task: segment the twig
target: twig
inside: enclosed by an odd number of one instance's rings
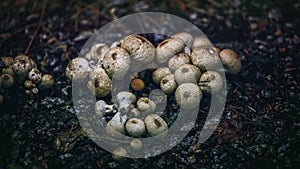
[[[45,13],[47,2],[47,0],[44,0],[43,3],[41,11],[41,15],[38,26],[33,35],[24,53],[24,54],[28,54],[30,48],[34,40],[37,35],[39,30],[43,23],[43,20]]]

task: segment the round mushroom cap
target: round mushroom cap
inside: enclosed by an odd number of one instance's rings
[[[175,71],[175,79],[177,83],[177,84],[188,83],[197,83],[200,77],[201,73],[198,67],[195,66],[190,64],[185,64],[181,66]]]
[[[66,77],[71,80],[71,79],[74,80],[80,81],[85,79],[88,75],[88,73],[90,69],[88,61],[85,58],[79,57],[72,59],[69,63],[66,69]]]
[[[103,63],[103,67],[106,71],[108,75],[112,78],[119,80],[123,79],[127,73],[130,68],[130,63],[131,63],[129,54],[124,48],[118,47],[114,47],[116,48],[112,48],[108,51],[106,53],[104,57]]]
[[[196,47],[198,48],[194,48],[191,54],[191,60],[193,64],[201,69],[202,71],[207,70],[211,70],[215,69],[218,65],[220,61],[219,56],[219,49],[218,49],[214,47]]]
[[[6,56],[8,57],[1,57],[0,60],[4,63],[5,67],[9,67],[12,66],[13,62],[14,64],[14,58],[12,57]]]
[[[165,67],[163,68],[157,68],[152,74],[152,78],[154,82],[154,83],[159,84],[160,84],[161,79],[165,76],[169,74],[171,74],[171,72],[169,68]]]
[[[155,57],[155,48],[152,43],[145,38],[141,36],[133,34],[133,35],[126,36],[126,37],[121,40],[120,39],[121,45],[121,47],[127,50],[135,63],[136,64],[142,65],[151,62]]]
[[[122,117],[120,112],[119,112],[115,114],[111,120],[107,123],[106,128],[106,133],[111,136],[114,137],[119,137],[123,135],[125,135],[126,131],[125,129],[125,125],[127,118],[127,116],[125,115],[123,116]]]
[[[87,60],[91,60],[96,61],[97,64],[99,60],[101,62],[102,62],[105,54],[109,49],[109,46],[107,44],[103,43],[99,43],[94,45],[93,45],[89,52],[85,55],[85,57]]]
[[[170,94],[174,93],[174,92],[177,87],[177,83],[176,83],[174,74],[171,74],[164,76],[161,81],[160,83],[160,87],[162,91],[166,94]]]
[[[34,68],[28,73],[28,79],[32,81],[33,83],[38,84],[41,82],[42,78],[42,74],[38,69]]]
[[[139,139],[133,139],[130,143],[130,145],[134,151],[137,151],[141,149],[142,147],[142,141]]]
[[[137,102],[137,106],[138,110],[140,110],[142,114],[150,113],[154,112],[156,108],[156,104],[153,101],[146,97],[141,97]]]
[[[131,81],[131,88],[136,91],[140,91],[144,89],[145,85],[143,80],[138,78],[134,79]]]
[[[52,75],[48,74],[44,74],[42,77],[41,83],[40,84],[40,88],[43,89],[47,89],[52,87],[54,83],[54,77]]]
[[[171,38],[177,38],[183,41],[184,42],[186,46],[191,48],[193,43],[194,38],[193,37],[190,33],[184,32],[179,32],[181,33],[177,33],[171,36]]]
[[[190,63],[190,56],[184,53],[181,53],[177,54],[171,58],[170,59],[168,62],[169,69],[173,72],[175,72],[181,65]]]
[[[14,85],[14,83],[15,81],[13,76],[9,74],[2,74],[0,78],[2,79],[2,86],[5,88],[9,88]]]
[[[167,129],[168,131],[168,126],[164,119],[159,116],[160,115],[155,114],[151,114],[147,116],[144,121],[145,121],[146,129],[148,133],[152,136],[156,136],[161,134],[166,133]]]
[[[222,63],[224,67],[229,73],[233,74],[237,74],[241,69],[241,63],[236,52],[230,49],[225,49],[221,50],[219,55]]]
[[[143,135],[145,132],[145,123],[140,119],[136,118],[132,118],[128,120],[125,125],[126,130],[128,134],[135,137],[139,137]]]
[[[16,57],[12,66],[12,68],[14,72],[18,77],[20,81],[26,80],[25,79],[25,78],[29,71],[33,69],[34,68],[36,68],[36,64],[32,59],[27,56],[22,54],[23,55],[19,55]]]
[[[112,158],[117,161],[121,161],[125,159],[126,158],[123,158],[127,156],[127,152],[126,149],[125,149],[121,147],[116,149],[115,149],[112,154]]]
[[[195,37],[193,43],[192,48],[203,47],[207,47],[212,46],[212,44],[208,38],[203,36],[198,36],[200,37]]]
[[[104,97],[111,93],[112,86],[112,82],[108,75],[106,73],[104,69],[99,67],[98,67],[94,69],[90,72],[89,82],[88,80],[87,86],[91,92],[95,94],[98,97]]]
[[[206,93],[217,92],[218,92],[222,89],[223,85],[223,80],[221,76],[218,72],[214,71],[208,71],[204,73],[201,76],[198,84],[199,84],[201,90]]]
[[[156,61],[159,63],[165,63],[172,57],[176,54],[184,50],[185,44],[181,39],[177,38],[169,38],[159,43],[156,49]]]
[[[184,83],[180,85],[179,85],[177,89],[176,88],[175,96],[176,102],[182,109],[189,110],[194,108],[198,106],[202,98],[202,93],[198,86],[199,85],[197,85],[193,83]]]

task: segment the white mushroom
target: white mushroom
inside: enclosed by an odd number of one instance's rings
[[[72,59],[69,63],[66,69],[66,77],[71,80],[76,80],[80,81],[85,79],[88,75],[90,69],[88,61],[85,58],[79,57]]]
[[[148,133],[152,136],[155,136],[163,134],[163,135],[167,134],[168,126],[164,119],[159,116],[160,115],[155,114],[151,114],[147,116],[144,121],[145,121],[146,129]]]
[[[183,65],[182,65],[175,71],[174,76],[177,83],[179,85],[183,83],[197,83],[200,77],[201,73],[198,67],[195,66],[191,64],[185,64]]]
[[[127,153],[126,149],[125,149],[121,147],[116,149],[112,152],[112,158],[117,161],[121,161],[125,160],[126,155],[127,157]]]
[[[175,96],[176,102],[182,109],[189,110],[194,108],[198,106],[202,98],[202,93],[198,86],[196,84],[192,83],[184,83],[180,85],[179,85],[177,89],[176,88]]]
[[[198,36],[200,37],[195,37],[193,43],[192,48],[203,47],[207,47],[212,46],[212,44],[209,39],[203,36]]]
[[[215,69],[220,61],[219,56],[219,49],[218,49],[214,47],[196,47],[198,48],[194,48],[191,55],[191,60],[194,65],[198,67],[202,70],[211,70]]]
[[[32,59],[25,55],[21,54],[22,55],[18,55],[14,60],[14,63],[12,64],[12,68],[14,72],[17,76],[19,81],[24,81],[26,76],[27,76],[28,72],[34,68],[36,68],[36,64]]]
[[[169,68],[165,67],[163,68],[157,68],[152,74],[152,78],[154,82],[154,83],[159,84],[160,84],[161,79],[165,76],[169,74],[171,74],[171,72]]]
[[[100,117],[110,114],[114,113],[114,104],[110,105],[108,105],[104,100],[100,100],[96,102],[95,107],[95,111],[96,115],[100,116]]]
[[[121,47],[127,50],[131,56],[134,63],[139,65],[143,65],[152,61],[155,57],[155,48],[152,43],[145,38],[141,36],[133,34],[133,35],[126,36],[126,37],[121,40],[120,39],[121,45]]]
[[[38,84],[41,82],[42,78],[42,74],[38,69],[34,68],[28,73],[28,79],[32,81],[33,83]]]
[[[233,74],[237,74],[241,69],[241,63],[236,52],[230,49],[225,49],[221,50],[219,55],[222,63],[225,68],[229,73]]]
[[[159,63],[165,63],[172,57],[176,54],[182,51],[183,51],[184,47],[185,47],[185,43],[180,39],[176,38],[170,38],[165,40],[159,44],[158,45],[156,49],[156,61]]]
[[[222,89],[223,85],[223,80],[221,76],[218,72],[214,71],[208,71],[204,73],[203,73],[200,78],[198,85],[199,85],[201,90],[206,93],[217,92],[218,92]]]
[[[142,147],[142,141],[139,139],[133,139],[130,143],[131,148],[135,151],[139,151]]]
[[[140,110],[142,114],[146,114],[154,112],[156,108],[156,104],[153,101],[146,97],[141,97],[137,102],[137,106],[138,110]]]
[[[107,44],[103,43],[99,43],[94,45],[93,45],[91,49],[85,56],[86,59],[88,60],[92,60],[96,62],[96,63],[100,62],[100,64],[103,60],[105,53],[109,50],[109,46]]]
[[[112,86],[112,84],[111,80],[107,74],[106,74],[105,70],[99,67],[98,67],[94,69],[90,72],[90,78],[87,84],[87,86],[91,92],[95,94],[98,97],[104,97],[110,94]]]
[[[113,102],[117,104],[118,111],[122,113],[127,113],[129,111],[130,107],[130,105],[136,102],[136,97],[133,93],[126,91],[122,91],[118,93],[114,99],[115,101]]]
[[[161,81],[160,83],[160,87],[162,91],[166,94],[170,94],[174,93],[174,92],[177,87],[177,83],[176,83],[174,74],[171,74],[164,76]]]
[[[107,124],[106,129],[106,133],[111,136],[114,137],[119,137],[123,135],[125,135],[126,131],[125,128],[125,124],[127,119],[127,115],[121,115],[120,111],[119,113],[118,111],[113,117]]]
[[[168,62],[169,69],[173,72],[175,72],[181,65],[190,63],[190,59],[189,55],[188,55],[184,53],[181,53],[177,54],[171,58],[170,59]]]
[[[177,38],[181,40],[185,43],[186,46],[191,48],[193,43],[193,39],[194,39],[192,35],[190,33],[184,32],[179,32],[181,33],[177,33],[171,36],[171,38]]]
[[[136,118],[132,118],[128,120],[125,125],[125,128],[128,134],[135,137],[139,137],[143,135],[145,132],[145,123],[140,119]]]
[[[124,49],[120,47],[114,47],[116,48],[111,48],[111,49],[107,51],[104,57],[103,63],[103,67],[106,71],[109,76],[114,79],[120,80],[124,78],[130,68],[130,64],[131,62],[129,53]]]

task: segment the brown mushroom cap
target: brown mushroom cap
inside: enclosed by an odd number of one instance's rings
[[[136,64],[142,65],[151,62],[155,57],[155,48],[152,43],[145,38],[141,36],[133,34],[133,35],[126,36],[126,37],[121,40],[120,39],[121,45],[121,47],[127,50],[135,63]]]
[[[91,92],[95,94],[98,97],[104,97],[108,95],[111,91],[112,86],[112,82],[108,75],[106,73],[104,69],[99,67],[98,67],[94,69],[90,72],[90,78],[88,82],[87,86]]]
[[[106,53],[104,57],[103,63],[103,67],[106,71],[108,75],[112,78],[119,80],[123,79],[127,73],[130,68],[130,63],[131,63],[129,54],[124,48],[118,47],[114,47],[116,48],[112,48],[108,51]]]
[[[196,47],[198,48],[194,48],[191,54],[191,60],[194,65],[199,67],[202,70],[212,70],[216,68],[220,61],[219,56],[219,49],[218,49],[214,47]]]
[[[175,74],[175,79],[177,83],[177,84],[188,83],[197,83],[200,77],[201,73],[198,67],[195,66],[191,64],[185,64],[183,65],[182,65],[175,71],[174,76]]]
[[[208,71],[204,73],[201,76],[198,84],[199,84],[201,90],[206,93],[217,92],[218,92],[222,89],[223,85],[223,80],[221,76],[218,72],[214,71]]]
[[[166,62],[172,57],[176,54],[184,50],[185,44],[181,39],[177,38],[170,38],[165,40],[159,44],[158,45],[156,49],[156,61],[159,63],[164,63]]]
[[[222,63],[224,67],[229,73],[233,74],[237,74],[241,69],[241,63],[236,52],[230,49],[225,49],[221,50],[219,55]]]

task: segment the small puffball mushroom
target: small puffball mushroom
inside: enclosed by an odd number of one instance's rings
[[[122,113],[127,113],[129,110],[131,104],[136,102],[136,97],[133,93],[126,91],[122,91],[120,92],[116,95],[116,96],[114,100],[115,100],[114,102],[116,103],[118,107],[118,111]]]
[[[161,79],[165,76],[169,74],[171,74],[171,72],[169,68],[165,67],[161,68],[157,68],[152,74],[152,78],[154,82],[154,83],[159,84],[160,84]]]
[[[36,94],[38,94],[39,91],[38,88],[34,87],[31,91],[31,93]]]
[[[9,74],[2,74],[1,76],[2,82],[2,86],[5,88],[9,88],[14,85],[14,83],[15,81],[13,76]]]
[[[145,85],[143,80],[139,79],[133,79],[131,82],[131,88],[136,91],[140,91],[144,89]]]
[[[27,80],[24,82],[24,86],[29,89],[30,89],[36,86],[31,80]]]
[[[145,114],[154,112],[156,108],[156,105],[154,101],[153,103],[153,101],[146,97],[141,97],[137,102],[137,106],[138,110],[140,110],[142,114]]]
[[[203,47],[213,46],[212,45],[212,44],[208,38],[203,36],[198,36],[200,37],[195,37],[193,43],[192,48]]]
[[[54,83],[54,77],[52,75],[48,74],[44,74],[42,77],[42,79],[39,87],[41,88],[39,89],[47,89],[52,87]]]
[[[177,83],[179,85],[183,83],[197,83],[200,77],[201,73],[198,67],[195,66],[191,64],[185,64],[181,66],[175,71],[174,76]]]
[[[171,36],[171,38],[177,38],[181,40],[185,43],[186,46],[191,48],[193,43],[193,39],[194,39],[192,35],[190,33],[184,32],[179,32],[181,33],[177,33]]]
[[[197,84],[191,83],[184,83],[180,85],[179,85],[177,89],[176,88],[175,96],[176,102],[180,107],[181,108],[185,110],[190,110],[198,106],[202,98],[202,93]]]
[[[142,141],[139,139],[133,139],[130,143],[131,148],[135,151],[137,151],[141,150],[142,146]]]
[[[32,81],[33,83],[38,84],[41,82],[42,78],[42,74],[38,69],[34,68],[28,73],[28,79]]]
[[[241,63],[236,52],[230,49],[224,49],[220,51],[219,56],[224,67],[229,73],[233,74],[237,74],[241,69]]]
[[[66,77],[71,80],[76,80],[80,81],[85,79],[88,75],[88,73],[90,69],[88,61],[85,58],[79,57],[72,59],[69,63],[66,69]]]
[[[105,116],[106,115],[110,114],[114,112],[114,105],[112,104],[113,105],[108,105],[104,100],[100,100],[96,102],[95,107],[95,111],[96,115],[100,116],[101,117]]]
[[[177,87],[177,83],[176,83],[174,74],[170,74],[165,76],[164,76],[160,82],[160,87],[162,91],[166,94],[170,94],[174,93],[174,92]]]
[[[180,53],[178,54],[177,54],[171,58],[168,62],[169,69],[173,72],[175,72],[175,70],[177,70],[181,65],[190,63],[190,59],[189,55],[188,55],[184,53]]]
[[[112,84],[111,80],[107,74],[106,74],[105,70],[99,67],[98,67],[94,69],[90,72],[90,78],[87,84],[87,86],[91,92],[95,94],[98,97],[104,97],[111,93]]]
[[[129,54],[124,48],[118,47],[114,47],[116,48],[111,48],[111,49],[107,51],[104,57],[103,63],[103,67],[106,71],[108,75],[112,78],[119,80],[123,79],[127,73],[130,68],[130,63],[131,63]]]
[[[13,76],[15,76],[14,72],[11,66],[10,67],[4,68],[2,70],[2,74],[9,74]]]
[[[166,134],[167,129],[168,131],[168,126],[164,119],[159,116],[160,115],[155,114],[151,114],[147,116],[144,121],[145,121],[146,129],[148,133],[152,136],[156,136],[162,134],[162,133]]]
[[[128,120],[125,125],[126,130],[128,134],[135,137],[139,137],[143,135],[145,132],[145,123],[140,119],[136,118],[132,118]]]
[[[141,114],[140,110],[137,108],[133,108],[131,111],[131,112],[134,118],[135,117],[139,117]]]
[[[125,160],[126,155],[127,157],[127,153],[126,149],[125,149],[121,147],[116,149],[112,152],[112,158],[117,161],[121,161]]]
[[[19,79],[17,80],[23,81],[28,73],[28,72],[34,68],[36,68],[36,64],[32,59],[25,55],[18,55],[14,60],[14,62],[12,66],[12,68],[14,72],[18,77]]]
[[[199,85],[201,90],[206,93],[217,92],[219,92],[222,88],[223,84],[223,80],[221,76],[218,72],[214,71],[208,71],[204,73],[203,73],[200,78],[198,85]]]
[[[198,67],[202,70],[211,70],[215,68],[218,64],[220,60],[219,57],[219,49],[218,49],[214,47],[196,47],[198,48],[194,48],[191,55],[191,60],[194,65]]]
[[[185,44],[181,39],[177,38],[170,38],[163,41],[164,42],[159,43],[156,49],[156,61],[159,63],[165,63],[172,57],[176,54],[184,50]]]
[[[109,49],[109,46],[107,44],[103,43],[100,43],[93,45],[90,51],[91,52],[88,52],[85,56],[85,57],[87,60],[91,60],[96,61],[97,64],[98,61],[102,62],[105,54]]]
[[[13,65],[12,64],[14,63],[14,58],[10,57],[1,57],[1,61],[5,64],[5,67],[9,67]]]
[[[113,117],[107,124],[106,129],[106,133],[111,136],[113,137],[117,137],[125,134],[126,132],[125,128],[125,124],[127,119],[127,115],[123,115],[123,117],[120,112],[117,112]]]
[[[135,64],[141,65],[151,62],[155,57],[155,48],[152,43],[145,38],[141,36],[132,34],[134,35],[132,35],[126,36],[126,37],[121,40],[120,39],[121,45],[121,47],[127,50],[131,56]]]
[[[2,94],[0,94],[0,104],[2,104],[4,99]]]

